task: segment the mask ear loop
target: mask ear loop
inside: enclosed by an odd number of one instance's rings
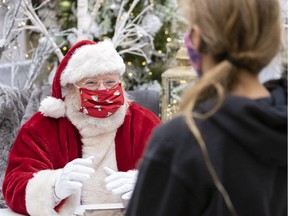
[[[196,139],[197,140],[203,156],[205,164],[212,179],[216,187],[221,194],[232,216],[236,216],[238,215],[232,202],[226,190],[220,180],[214,168],[210,159],[206,145],[200,132],[195,123],[193,117],[191,121],[186,121],[187,124],[191,131],[194,135]]]
[[[79,110],[80,109],[77,103],[74,101],[73,104],[75,108]],[[80,87],[74,83],[73,84],[79,91],[81,95],[80,88]]]
[[[73,84],[76,88],[80,89],[80,87],[73,83]]]

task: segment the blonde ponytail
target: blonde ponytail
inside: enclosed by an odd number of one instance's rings
[[[209,117],[215,113],[220,108],[223,103],[227,90],[229,87],[229,80],[233,83],[235,68],[231,63],[227,61],[223,61],[215,67],[210,71],[204,74],[203,76],[194,87],[190,88],[184,96],[182,102],[180,106],[181,111],[185,118],[187,125],[199,144],[204,160],[205,164],[216,187],[221,194],[232,216],[237,216],[237,213],[233,204],[226,190],[222,184],[211,162],[207,149],[205,142],[195,122],[194,118],[199,119],[205,119]],[[210,97],[214,95],[216,99],[216,102],[212,109],[204,113],[200,113],[192,112],[197,103]]]

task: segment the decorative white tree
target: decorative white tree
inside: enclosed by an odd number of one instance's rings
[[[46,1],[36,8],[32,7],[32,2],[29,0],[21,0],[19,1],[8,1],[7,12],[5,18],[3,30],[3,36],[0,41],[0,58],[3,55],[5,50],[11,51],[8,49],[12,46],[16,48],[12,51],[16,50],[19,46],[17,39],[22,32],[29,31],[38,32],[41,36],[37,48],[31,50],[32,56],[29,72],[26,78],[25,88],[32,88],[33,83],[40,71],[45,60],[49,57],[53,51],[57,57],[60,61],[63,57],[62,53],[55,41],[55,38],[60,36],[67,35],[67,30],[66,32],[60,31],[49,32],[40,19],[37,14],[36,11],[45,5],[49,0]],[[15,62],[14,58],[11,58],[11,84],[13,87],[14,81],[13,83],[15,71],[20,65],[16,61],[22,61],[21,57],[18,58]],[[8,57],[15,57],[14,53],[8,52]]]

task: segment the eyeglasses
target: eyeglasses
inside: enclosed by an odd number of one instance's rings
[[[106,78],[108,79],[100,80],[92,79],[88,79],[83,82],[79,83],[82,85],[79,87],[85,88],[89,90],[98,90],[100,88],[101,82],[105,89],[112,89],[116,87],[119,84],[120,80],[119,78]]]

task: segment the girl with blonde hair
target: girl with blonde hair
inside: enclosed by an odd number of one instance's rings
[[[189,30],[185,37],[185,43],[193,66],[200,76],[199,81],[184,94],[181,106],[182,111],[179,116],[156,129],[153,135],[141,166],[135,189],[126,214],[128,216],[139,216],[200,215],[211,216],[240,215],[283,216],[287,214],[287,80],[283,78],[278,80],[272,80],[264,84],[260,83],[257,75],[273,58],[279,51],[281,43],[281,33],[279,0],[182,0],[186,11]]]

